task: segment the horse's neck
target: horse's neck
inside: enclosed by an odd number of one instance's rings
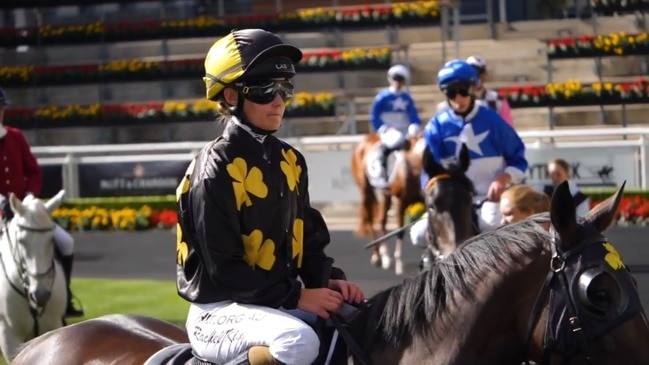
[[[458,300],[457,303],[463,303],[458,307],[456,328],[468,329],[466,337],[459,339],[462,343],[458,344],[457,348],[484,349],[483,352],[473,351],[465,351],[457,354],[460,363],[503,364],[521,364],[520,356],[525,353],[521,345],[521,340],[526,334],[526,327],[531,311],[549,268],[550,249],[539,248],[539,251],[513,262],[501,272],[492,272],[483,279],[476,289],[476,296],[478,300],[473,303]]]

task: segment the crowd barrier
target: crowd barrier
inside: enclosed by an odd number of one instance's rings
[[[66,146],[41,146],[32,148],[44,171],[44,197],[52,196],[59,188],[65,188],[69,197],[129,196],[174,194],[178,183],[192,157],[204,146],[207,142],[178,142],[172,143]],[[648,188],[648,145],[649,128],[603,128],[599,129],[578,129],[519,132],[527,147],[526,153],[529,164],[527,183],[542,184],[546,182],[545,164],[550,158],[559,157],[566,159],[572,166],[573,179],[582,186],[620,186],[625,180],[627,188]],[[352,149],[363,137],[362,135],[328,136],[289,138],[285,139],[302,151],[309,165],[310,196],[314,203],[358,202],[359,195],[351,173],[350,162]]]

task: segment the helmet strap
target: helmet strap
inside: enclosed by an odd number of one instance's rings
[[[463,118],[463,119],[471,113],[477,105],[476,104],[476,99],[475,95],[471,95],[471,101],[469,107],[465,112],[460,113],[454,110],[452,107],[450,100],[447,99],[448,107],[452,110],[454,114]]]
[[[255,126],[248,121],[243,114],[243,105],[245,101],[244,94],[240,91],[238,91],[237,103],[235,105],[228,108],[232,115],[236,116],[240,122],[249,128],[253,132],[260,135],[270,135],[278,131],[276,130],[266,130]]]

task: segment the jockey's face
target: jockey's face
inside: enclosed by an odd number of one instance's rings
[[[448,103],[456,113],[462,114],[468,111],[471,106],[472,100],[472,96],[475,91],[473,86],[467,85],[453,85],[444,91],[447,98]]]
[[[257,128],[270,131],[278,130],[280,128],[285,109],[286,104],[285,100],[291,99],[293,90],[287,79],[272,79],[267,82],[254,85],[250,87],[250,92],[256,93],[249,98],[246,96],[243,105],[243,115],[246,120]],[[240,94],[232,89],[226,89],[224,95],[228,104],[235,105]]]

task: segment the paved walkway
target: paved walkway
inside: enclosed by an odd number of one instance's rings
[[[76,245],[76,261],[73,276],[78,277],[133,278],[167,280],[175,280],[175,234],[169,231],[153,230],[140,232],[99,232],[75,233]],[[340,267],[369,294],[399,283],[405,278],[394,275],[392,271],[385,271],[372,266],[369,261],[369,252],[362,247],[369,241],[359,239],[344,227],[349,222],[345,222],[342,226],[333,225],[331,234],[332,242],[328,248],[328,254],[336,259],[336,265]],[[626,263],[631,266],[638,280],[643,301],[649,309],[649,244],[646,240],[649,228],[612,228],[608,233],[609,240],[617,247]],[[421,250],[415,248],[407,242],[404,247],[403,259],[411,273],[415,271]]]

